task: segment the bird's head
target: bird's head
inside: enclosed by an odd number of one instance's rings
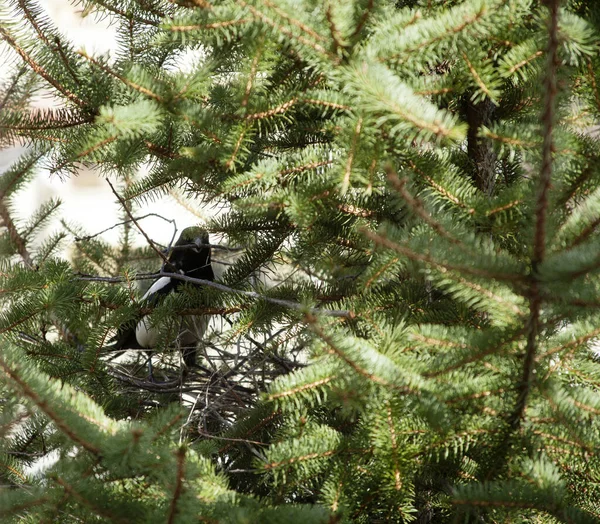
[[[209,235],[208,231],[200,227],[196,226],[192,226],[184,229],[181,233],[179,238],[176,243],[176,246],[190,245],[194,244],[199,248],[204,245],[209,245]]]
[[[186,274],[198,278],[209,278],[208,272],[212,275],[211,262],[211,251],[208,230],[197,226],[193,226],[183,229],[168,260],[176,267],[178,271],[182,271]]]

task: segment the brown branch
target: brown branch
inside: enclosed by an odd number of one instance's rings
[[[266,397],[266,401],[272,401],[281,398],[295,395],[298,393],[313,389],[331,382],[334,378],[333,375],[325,378],[294,388],[280,392],[271,394]]]
[[[302,98],[301,101],[310,104],[315,105],[319,105],[332,108],[341,110],[350,111],[351,109],[350,107],[345,105],[327,101],[315,99],[306,98]]]
[[[367,21],[372,9],[374,5],[374,0],[369,0],[368,4],[367,4],[366,8],[362,14],[354,31],[350,36],[350,38],[354,38],[361,32]]]
[[[0,129],[5,129],[17,132],[20,131],[42,131],[58,129],[64,129],[90,123],[94,120],[90,118],[82,118],[81,120],[70,122],[53,121],[49,122],[42,122],[38,125],[25,124],[11,125],[0,125]],[[45,112],[42,115],[46,116],[49,114]],[[30,117],[35,113],[30,113]]]
[[[325,12],[327,21],[329,26],[331,36],[333,43],[333,50],[335,54],[338,54],[340,49],[344,49],[344,45],[341,39],[341,35],[337,27],[333,18],[332,8],[332,4],[328,2],[327,7]]]
[[[41,152],[36,155],[32,155],[26,165],[16,172],[14,174],[8,185],[0,192],[0,200],[3,200],[13,186],[17,183],[19,179],[26,175],[27,171],[34,166],[37,161],[44,155],[44,152]]]
[[[235,161],[237,154],[245,136],[248,128],[244,128],[240,134],[236,143],[234,147],[234,149],[231,156],[225,164],[226,169],[231,169],[232,166]]]
[[[40,65],[21,47],[17,43],[16,41],[6,29],[0,26],[0,35],[2,35],[4,39],[21,57],[31,68],[33,71],[44,79],[58,91],[64,95],[68,99],[78,106],[82,108],[86,106],[86,102],[63,86],[54,78]]]
[[[67,159],[51,169],[51,173],[54,173],[62,169],[67,165],[76,161],[90,154],[115,141],[118,137],[117,135],[113,135],[106,138],[97,143],[83,151],[79,153],[73,158]]]
[[[483,81],[478,73],[475,68],[469,60],[467,54],[463,51],[462,56],[466,63],[471,74],[474,78],[477,84],[480,88],[486,95],[489,99],[493,98],[488,88]]]
[[[66,55],[59,37],[57,36],[54,37],[54,45],[48,38],[43,31],[24,0],[18,0],[18,4],[26,18],[33,27],[41,41],[42,41],[51,49],[55,48],[57,50],[63,64],[76,84],[80,85],[80,82],[72,68]]]
[[[421,169],[411,160],[409,160],[409,165],[412,170],[416,173],[420,175],[437,191],[443,196],[455,204],[467,210],[467,212],[471,215],[475,213],[475,209],[469,208],[455,195],[451,193],[432,179],[428,174]]]
[[[246,431],[242,436],[242,441],[243,438],[256,433],[261,429],[268,424],[274,419],[280,415],[281,415],[281,411],[277,410],[267,416],[255,425]],[[232,447],[234,442],[237,442],[239,439],[228,438],[227,440],[233,442],[231,443],[227,444],[218,450],[218,453],[222,453],[226,451]]]
[[[597,337],[600,333],[600,327],[567,343],[553,348],[548,349],[546,352],[539,356],[536,360],[541,360],[546,358],[554,354],[562,352],[568,349],[570,353],[579,346],[592,339]]]
[[[460,33],[462,33],[465,28],[476,23],[486,15],[488,11],[488,7],[484,4],[479,11],[472,16],[464,19],[461,23],[451,28],[445,33],[439,35],[420,43],[415,47],[406,49],[401,53],[395,54],[381,60],[383,61],[388,60],[394,60],[404,55],[408,57],[418,55],[421,49],[428,47],[450,36]],[[418,11],[408,25],[413,23],[420,18]]]
[[[0,199],[0,217],[3,221],[0,225],[6,227],[11,241],[16,248],[18,253],[26,266],[31,267],[33,266],[33,261],[26,245],[26,242],[17,229],[11,217],[8,209],[4,201]]]
[[[60,477],[56,476],[53,478],[59,485],[63,487],[66,493],[83,505],[86,506],[99,516],[109,520],[111,522],[126,524],[130,521],[129,520],[117,516],[117,515],[107,512],[104,508],[100,507],[76,491],[73,487]]]
[[[402,197],[414,213],[422,219],[435,231],[440,235],[456,245],[465,246],[460,240],[453,236],[437,221],[427,212],[423,203],[418,198],[411,195],[406,188],[408,180],[406,177],[400,180],[397,174],[389,164],[385,168],[389,181]]]
[[[186,448],[182,446],[176,451],[177,461],[176,483],[174,493],[171,501],[168,519],[168,524],[174,524],[177,514],[177,503],[182,494],[183,490],[184,470],[185,462]]]
[[[346,167],[341,189],[342,193],[345,193],[349,187],[353,161],[355,155],[357,143],[361,132],[362,124],[362,117],[359,117],[357,123],[355,127],[351,146],[346,164]]]
[[[398,462],[398,449],[396,431],[394,425],[392,409],[389,405],[387,408],[387,418],[388,426],[390,431],[390,435],[392,448],[392,456],[394,465],[394,469],[395,489],[399,492],[402,488],[402,484],[400,470]]]
[[[508,70],[508,73],[511,74],[515,72],[519,69],[526,65],[533,60],[543,55],[543,51],[537,51],[529,57],[523,60],[512,67]]]
[[[298,462],[302,462],[319,458],[325,458],[333,455],[339,452],[338,450],[329,450],[329,451],[318,453],[318,452],[307,454],[302,456],[294,457],[279,462],[267,463],[263,465],[263,468],[267,470],[274,469],[293,464]]]
[[[522,283],[524,279],[523,275],[506,273],[499,273],[468,266],[453,265],[441,262],[426,254],[418,253],[407,247],[391,240],[381,233],[375,233],[365,228],[361,228],[361,232],[368,238],[377,244],[397,252],[412,260],[430,265],[434,267],[443,273],[452,272],[469,274],[475,276],[516,283]]]
[[[206,0],[192,0],[193,4],[203,9],[206,9],[210,11],[213,10],[213,6]],[[174,0],[169,0],[175,3]]]
[[[600,224],[600,217],[597,218],[585,227],[576,238],[573,239],[570,244],[566,247],[564,251],[567,251],[572,249],[579,245],[588,239],[595,231]]]
[[[587,64],[588,72],[591,84],[595,99],[597,109],[600,110],[600,92],[598,89],[596,78],[594,71],[593,65],[591,60],[588,60]]]
[[[277,114],[283,113],[296,104],[299,100],[298,98],[294,98],[278,106],[267,111],[251,114],[245,115],[245,120],[249,120],[248,121],[261,119],[268,118]]]
[[[105,2],[102,0],[96,0],[95,3],[101,6],[105,10],[123,17],[124,18],[131,21],[135,21],[154,26],[159,26],[159,22],[155,20],[152,20],[135,15],[133,13],[124,11],[117,8],[115,6]],[[142,6],[149,10],[158,17],[163,18],[167,15],[163,12],[157,12],[154,10],[148,9],[148,6],[144,5]]]
[[[77,53],[105,72],[124,83],[124,84],[141,93],[159,102],[164,102],[164,98],[145,87],[131,81],[119,74],[109,67],[90,56],[84,51],[77,51]]]
[[[214,435],[204,432],[198,428],[198,434],[203,437],[228,442],[240,443],[257,445],[264,446],[269,446],[269,443],[251,440],[240,438],[231,438]]]
[[[18,385],[21,392],[35,404],[42,411],[51,419],[53,420],[58,428],[74,442],[80,445],[85,449],[95,455],[100,455],[100,449],[91,443],[84,440],[72,430],[71,426],[58,415],[51,407],[47,401],[39,396],[37,392],[33,390],[21,376],[0,355],[0,367],[11,380]]]
[[[13,77],[12,80],[5,93],[4,96],[0,102],[0,111],[2,111],[8,102],[11,96],[17,89],[19,81],[25,73],[27,69],[24,65]]]
[[[304,32],[308,34],[317,40],[323,41],[327,40],[311,28],[302,22],[295,19],[274,4],[268,0],[261,0],[263,4],[267,7],[271,9],[276,13],[282,18],[291,24],[297,27]]]
[[[218,29],[231,26],[237,25],[241,25],[249,23],[249,19],[240,19],[238,20],[231,20],[225,21],[206,24],[201,24],[182,26],[172,25],[167,27],[167,29],[173,32],[180,32],[197,31],[209,29]]]
[[[247,106],[250,95],[252,88],[258,65],[262,52],[262,40],[261,44],[254,57],[252,61],[250,70],[243,98],[241,104],[241,106],[245,108]]]
[[[522,201],[524,200],[514,200],[516,201],[509,202],[509,203],[487,211],[485,216],[489,217],[499,212],[501,212],[516,206],[524,202]]]
[[[75,71],[72,67],[66,54],[60,38],[58,36],[54,39],[56,47],[58,52],[65,67],[69,73],[74,82],[78,85],[82,84],[81,83]]]
[[[160,250],[141,227],[135,217],[131,213],[126,203],[123,199],[118,193],[112,184],[109,179],[106,179],[107,182],[111,189],[111,190],[120,203],[124,209],[129,218],[144,237],[148,243],[148,244],[158,255],[162,259],[165,266],[170,267],[171,265],[168,259],[164,253]]]
[[[18,4],[22,11],[25,17],[29,22],[34,29],[38,36],[41,41],[45,43],[48,47],[52,47],[51,43],[42,30],[29,9],[24,0],[18,0]]]
[[[289,38],[297,41],[311,48],[319,53],[335,59],[336,57],[330,53],[321,45],[307,38],[300,35],[297,35],[287,27],[279,24],[274,20],[243,0],[237,0],[237,3],[246,8],[257,18],[267,25],[287,36]],[[314,33],[310,28],[302,29],[307,26],[300,25],[300,28],[309,34]],[[292,19],[288,20],[294,25],[302,24]],[[321,35],[317,35],[318,39],[322,39]],[[288,15],[279,15],[284,18]]]
[[[280,171],[278,174],[281,175],[286,175],[305,171],[328,165],[332,165],[333,161],[328,160],[326,161],[320,161],[298,166]]]
[[[559,45],[558,34],[559,0],[546,0],[550,13],[550,18],[548,22],[549,42],[547,51],[548,59],[546,76],[544,82],[544,108],[542,117],[543,135],[542,164],[539,183],[539,192],[536,205],[535,215],[536,219],[532,263],[533,273],[530,288],[530,315],[527,327],[527,340],[521,380],[517,386],[517,402],[508,419],[509,427],[511,433],[519,431],[523,419],[532,385],[534,367],[538,348],[538,338],[540,327],[540,313],[542,301],[536,272],[538,267],[544,260],[546,245],[546,220],[548,209],[548,195],[550,188],[553,163],[554,140],[553,131],[557,90],[557,71],[559,63],[558,51]],[[510,437],[510,433],[505,437],[505,442]]]
[[[203,286],[211,287],[223,292],[237,294],[258,300],[261,300],[287,308],[302,312],[307,312],[311,314],[351,319],[356,317],[355,313],[349,310],[329,310],[318,308],[310,308],[298,302],[274,298],[251,291],[247,291],[231,288],[220,283],[207,280],[190,277],[179,273],[171,273],[162,271],[158,273],[146,274],[140,274],[128,280],[152,280],[163,277],[167,277]],[[103,277],[87,275],[78,275],[75,280],[114,283],[119,283],[127,281],[122,277]],[[230,308],[226,310],[216,309],[219,314],[222,311],[230,311]],[[194,312],[198,310],[188,310]]]
[[[347,356],[345,352],[322,330],[317,321],[316,317],[307,314],[305,318],[311,329],[318,335],[320,339],[324,341],[334,354],[341,358],[344,362],[358,374],[375,383],[383,386],[392,388],[403,393],[408,393],[419,394],[419,392],[407,386],[400,386],[393,384],[382,378],[368,371]]]

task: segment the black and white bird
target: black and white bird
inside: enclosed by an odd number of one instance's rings
[[[208,232],[200,227],[189,227],[184,229],[168,257],[168,261],[171,267],[165,267],[166,271],[179,273],[190,277],[207,280],[214,281],[214,274],[211,262],[211,251]],[[155,349],[160,337],[160,325],[154,325],[148,317],[144,315],[135,325],[131,325],[118,331],[115,343],[109,349],[116,350],[138,349],[151,350]],[[182,348],[184,362],[189,368],[195,364],[196,354],[196,346],[201,340],[207,328],[209,320],[207,316],[182,316],[179,332],[175,342],[177,346]],[[157,306],[167,295],[175,293],[187,282],[171,277],[160,277],[152,285],[140,300],[143,306]]]

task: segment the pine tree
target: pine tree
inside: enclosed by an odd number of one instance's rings
[[[595,128],[600,113],[600,5],[578,0],[359,0],[351,1],[199,0],[86,0],[79,3],[85,12],[108,17],[118,25],[119,51],[115,57],[91,56],[74,48],[31,0],[2,0],[0,34],[20,62],[0,93],[0,137],[3,147],[25,141],[28,152],[0,178],[2,310],[0,314],[3,452],[0,515],[8,522],[462,522],[598,522],[600,414],[598,340],[600,151]],[[206,205],[219,205],[223,211],[203,226],[240,252],[216,286],[189,289],[145,312],[163,329],[159,383],[148,381],[136,355],[117,365],[106,345],[118,328],[139,316],[135,282],[150,278],[164,255],[155,243],[138,250],[131,243],[136,206],[177,188]],[[41,165],[59,176],[76,176],[80,163],[96,166],[110,182],[123,209],[122,243],[115,247],[71,226],[35,244],[35,231],[60,208],[50,201],[26,224],[14,219],[14,195]],[[211,336],[199,372],[182,372],[170,342],[182,316],[201,313],[222,319],[227,328]],[[49,89],[63,103],[58,110],[35,112],[28,103],[39,89]],[[73,260],[61,259],[58,249],[75,235],[80,239]],[[36,478],[26,469],[40,456],[47,460]],[[147,176],[135,177],[143,163],[152,166]],[[191,67],[182,67],[182,56],[196,56]],[[183,402],[184,391],[199,403]]]

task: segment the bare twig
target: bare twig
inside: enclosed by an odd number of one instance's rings
[[[137,219],[132,215],[125,202],[115,189],[110,180],[106,179],[107,182],[111,189],[113,193],[116,197],[123,207],[126,213],[137,228],[145,238],[150,246],[158,255],[163,261],[165,267],[171,267],[171,263],[169,261],[167,257],[155,244],[141,227],[138,223]]]
[[[135,220],[142,220],[149,217],[156,217],[172,224],[176,230],[176,221],[173,219],[168,219],[156,213],[149,213],[134,219],[130,219],[119,222],[99,232],[92,235],[88,235],[81,237],[75,237],[75,242],[84,241],[88,241],[109,231],[118,227],[132,222]]]
[[[298,302],[270,297],[253,291],[248,291],[231,288],[219,283],[203,279],[194,278],[183,274],[162,271],[150,274],[146,273],[127,278],[121,277],[104,277],[92,275],[78,275],[75,279],[83,281],[114,283],[119,283],[134,280],[152,280],[163,277],[171,278],[203,286],[211,287],[220,291],[236,294],[259,300],[263,300],[267,302],[298,311],[310,313],[316,315],[344,318],[350,319],[355,318],[356,314],[349,310],[328,310],[320,308],[310,308]]]

